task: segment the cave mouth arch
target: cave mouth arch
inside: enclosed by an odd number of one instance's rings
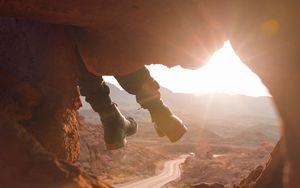
[[[185,138],[183,142],[190,141],[194,144],[201,141],[204,145],[198,144],[198,147],[187,147],[189,150],[174,146],[170,151],[174,152],[174,150],[197,153],[198,161],[193,161],[192,165],[199,167],[195,162],[201,163],[205,162],[207,164],[206,168],[210,171],[210,166],[218,168],[213,176],[209,179],[200,180],[213,183],[217,179],[223,179],[218,183],[229,184],[238,183],[259,165],[259,168],[264,167],[270,157],[269,155],[272,151],[279,140],[278,115],[273,105],[271,97],[266,88],[256,74],[251,71],[247,66],[241,62],[232,49],[225,49],[221,55],[216,52],[218,58],[211,58],[214,60],[203,67],[204,71],[201,68],[197,70],[188,70],[177,67],[171,69],[158,65],[153,65],[148,67],[152,75],[162,86],[162,92],[163,98],[168,105],[187,123],[194,134],[190,134]],[[211,84],[211,80],[216,75],[220,77],[212,81],[219,84],[214,88],[202,93],[192,93],[196,90],[184,90],[186,86],[190,84],[192,89],[195,87],[202,87],[201,83],[196,86],[199,74],[209,75],[214,74],[212,77],[206,77],[200,76],[202,83],[207,85]],[[225,69],[229,61],[240,61],[230,64],[229,70]],[[109,76],[106,81],[116,84]],[[201,177],[195,170],[193,177]],[[194,139],[196,133],[201,139],[200,140]],[[120,101],[119,96],[114,96],[116,101]],[[122,100],[118,107],[123,108]],[[130,109],[126,109],[132,114],[135,113]],[[230,86],[231,90],[226,90],[226,86]],[[174,83],[175,87],[167,88]],[[226,60],[223,62],[215,62],[219,60]],[[254,87],[257,91],[251,92]],[[183,78],[190,76],[189,80]],[[218,88],[220,85],[224,92]],[[230,174],[225,177],[223,173]],[[226,76],[231,78],[226,80]],[[207,80],[207,84],[202,82]],[[223,54],[229,52],[229,55]],[[199,183],[195,181],[190,183]],[[241,87],[236,89],[233,87]],[[183,181],[191,181],[187,179]],[[220,164],[227,164],[223,166]],[[151,139],[157,139],[153,137]]]

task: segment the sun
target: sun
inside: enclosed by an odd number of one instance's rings
[[[196,79],[195,85],[197,85],[199,91],[216,92],[229,94],[234,95],[239,94],[244,95],[255,96],[253,97],[262,96],[268,96],[269,94],[266,88],[263,84],[258,76],[253,72],[243,63],[241,61],[232,48],[229,42],[225,42],[223,48],[216,52],[207,64],[201,68],[196,71],[198,75]]]
[[[241,61],[232,48],[229,42],[225,42],[223,47],[213,55],[207,64],[196,70],[192,70],[184,69],[178,66],[172,68],[168,68],[162,65],[153,65],[147,66],[152,76],[159,82],[161,86],[168,88],[174,92],[191,93],[198,95],[204,94],[219,93],[234,95],[246,95],[254,97],[265,96],[270,96],[266,88],[262,83],[258,76],[254,73],[244,64]],[[110,77],[105,77],[105,79],[117,85],[115,80]]]

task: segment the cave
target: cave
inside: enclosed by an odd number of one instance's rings
[[[297,22],[299,2],[265,1],[239,1],[235,0],[223,2],[219,0],[209,1],[148,1],[116,2],[108,3],[104,1],[62,1],[54,3],[50,1],[0,1],[0,57],[1,113],[0,134],[1,143],[0,164],[1,168],[0,181],[3,187],[111,187],[71,164],[79,158],[79,134],[76,116],[80,103],[77,87],[78,77],[78,54],[82,57],[89,71],[97,75],[124,74],[133,71],[146,64],[158,63],[169,66],[180,65],[191,68],[205,62],[222,44],[224,40],[230,40],[235,50],[242,60],[260,77],[271,93],[278,113],[281,118],[282,139],[275,148],[267,165],[250,174],[248,178],[242,181],[240,187],[266,188],[271,187],[299,187],[300,171],[298,144],[299,101],[298,48],[298,32],[300,28]],[[201,188],[214,185],[196,185]],[[199,33],[195,39],[195,32]]]

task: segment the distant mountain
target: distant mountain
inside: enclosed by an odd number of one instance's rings
[[[257,141],[262,140],[266,140],[270,142],[274,143],[278,140],[279,136],[279,129],[274,129],[267,125],[265,125],[259,124],[261,125],[251,126],[253,127],[248,127],[243,130],[232,139],[236,139],[240,138],[241,142],[243,140],[251,140],[247,138],[255,138]]]
[[[210,120],[237,120],[242,122],[240,124],[247,126],[253,126],[250,121],[255,120],[255,123],[262,123],[272,125],[276,124],[276,115],[270,97],[260,97],[256,98],[239,95],[230,96],[232,95],[218,94],[204,95],[198,96],[191,94],[175,93],[165,88],[161,88],[161,94],[164,101],[176,114],[186,121],[199,122]],[[140,107],[135,100],[135,96],[129,94],[125,91],[118,88],[112,84],[108,84],[110,88],[110,95],[114,102],[117,103],[119,108],[127,115],[132,116],[141,121],[150,121],[149,115],[145,110],[139,109]],[[80,111],[90,110],[90,106],[82,98],[83,106]]]
[[[118,88],[114,85],[109,83],[107,83],[110,89],[110,96],[113,100],[116,103],[122,107],[127,108],[131,110],[132,109],[138,109],[138,104],[136,104],[135,100],[135,96],[127,93],[127,92]],[[84,97],[81,97],[81,100],[83,105],[81,109],[82,110],[90,109],[91,108],[89,104],[85,102]]]
[[[214,116],[216,117],[233,116],[240,117],[238,116],[247,117],[259,117],[263,118],[276,119],[276,115],[270,97],[260,97],[256,98],[247,96],[240,95],[236,95],[216,94],[196,96],[192,94],[174,93],[167,89],[163,88],[161,90],[162,96],[165,102],[169,105],[175,110],[183,112],[187,114],[191,114],[196,115],[199,117],[203,116]]]
[[[201,128],[211,132],[204,133],[213,137],[220,136],[224,138],[241,139],[249,134],[249,137],[256,135],[252,132],[257,132],[256,140],[261,140],[257,138],[261,132],[261,138],[269,139],[273,141],[278,139],[277,118],[270,97],[259,97],[257,98],[239,95],[235,95],[215,94],[198,96],[191,94],[175,93],[165,88],[161,88],[161,94],[164,101],[188,126],[189,130]],[[129,94],[125,91],[118,88],[112,84],[108,84],[110,88],[110,95],[114,102],[118,104],[118,106],[125,116],[130,116],[135,118],[140,125],[144,125],[152,121],[148,112],[140,107],[135,100],[135,96]],[[80,110],[80,114],[85,117],[86,121],[96,124],[100,123],[98,114],[92,111],[89,105],[82,99],[83,106]],[[192,131],[196,133],[200,131]]]
[[[244,145],[242,146],[248,145],[252,146],[259,145],[264,142],[271,143],[276,143],[278,140],[278,134],[277,136],[273,135],[266,135],[263,130],[252,129],[248,129],[248,130],[240,132],[239,134],[233,137],[227,139],[222,142],[225,143],[229,143],[233,145]]]

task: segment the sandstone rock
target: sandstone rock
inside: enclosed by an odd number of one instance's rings
[[[262,167],[264,166],[259,166],[251,172],[247,177],[248,178],[246,178],[239,183],[239,185],[235,185],[232,187],[237,188],[249,188],[257,179],[261,174],[262,173],[264,168]]]
[[[77,126],[76,113],[79,103],[76,87],[77,73],[73,46],[68,37],[66,29],[45,24],[23,22],[19,20],[0,18],[0,25],[0,88],[0,141],[1,145],[0,160],[0,177],[1,187],[24,188],[34,188],[47,187],[51,188],[68,187],[111,187],[100,182],[96,177],[92,177],[83,172],[77,167],[69,163],[77,159],[79,155],[79,134]]]
[[[59,160],[52,154],[46,151],[45,149],[18,121],[22,120],[23,116],[19,116],[11,111],[11,109],[19,107],[17,103],[13,103],[11,97],[5,97],[1,92],[0,99],[0,103],[4,105],[3,98],[9,106],[3,106],[0,110],[0,141],[1,145],[0,160],[0,165],[1,169],[0,176],[1,187],[24,188],[35,188],[44,187],[48,188],[71,187],[95,187],[102,188],[111,187],[100,182],[97,178],[89,176],[83,172],[77,167],[65,162]]]
[[[188,0],[184,1],[180,0],[168,0],[162,1],[158,0],[148,1],[111,1],[113,2],[91,0],[85,1],[79,0],[54,2],[37,0],[39,1],[29,1],[25,3],[20,1],[6,1],[0,4],[0,15],[5,16],[17,16],[51,23],[73,25],[88,28],[87,30],[81,30],[76,38],[80,51],[85,63],[90,71],[97,75],[106,74],[125,74],[136,70],[146,64],[164,64],[168,66],[182,65],[183,66],[196,68],[205,63],[215,51],[222,46],[224,40],[219,27],[219,24],[215,22],[213,17],[206,11],[205,3],[200,1]]]
[[[77,160],[79,153],[79,137],[76,116],[76,111],[78,107],[78,94],[76,88],[76,75],[77,73],[75,61],[74,48],[68,36],[67,28],[63,27],[57,27],[44,24],[23,21],[10,18],[1,18],[0,21],[0,57],[1,61],[0,68],[1,72],[6,73],[1,75],[2,82],[7,82],[6,86],[15,100],[31,115],[30,120],[23,121],[23,124],[47,150],[53,152],[62,159],[72,161]],[[30,108],[28,106],[35,106]]]

